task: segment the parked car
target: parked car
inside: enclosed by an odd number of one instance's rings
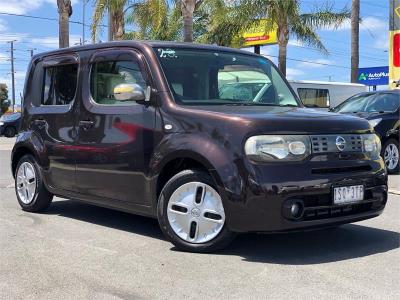
[[[394,174],[399,174],[399,143],[400,137],[399,133],[400,123],[400,90],[393,90],[391,91],[386,91],[370,92],[358,94],[350,98],[333,110],[333,111],[338,113],[355,115],[367,119],[380,138],[383,146],[381,154],[384,159],[386,165],[389,173]]]
[[[229,245],[237,232],[280,232],[328,227],[375,217],[381,214],[387,201],[387,174],[380,153],[380,142],[368,121],[355,117],[306,109],[271,61],[258,55],[223,47],[182,43],[121,41],[58,50],[34,56],[26,78],[21,130],[12,152],[12,170],[18,202],[24,211],[41,212],[50,205],[53,195],[80,200],[97,205],[157,218],[164,236],[180,249],[197,252],[215,251]],[[236,85],[237,90],[220,92],[221,87],[251,80],[256,74],[268,90],[268,97],[253,98],[241,85]]]
[[[20,124],[21,117],[21,113],[14,113],[10,114],[6,114],[0,117],[0,136],[5,135],[3,136],[10,137],[14,137],[18,132]]]

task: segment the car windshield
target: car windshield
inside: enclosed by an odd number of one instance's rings
[[[380,94],[363,94],[354,96],[346,101],[334,110],[335,112],[344,113],[352,113],[365,112],[369,113],[378,112],[393,112],[397,110],[400,104],[400,94],[394,93],[384,93]]]
[[[21,116],[20,115],[19,113],[13,113],[15,114],[10,114],[4,115],[0,117],[0,121],[12,121],[17,119]]]
[[[244,105],[299,106],[296,98],[271,62],[263,57],[221,51],[205,50],[198,50],[179,48],[163,48],[155,49],[167,80],[176,102],[182,105]]]

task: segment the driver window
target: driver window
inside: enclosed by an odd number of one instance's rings
[[[92,70],[90,79],[91,85],[91,94],[94,101],[99,104],[108,105],[132,105],[136,104],[135,101],[119,101],[114,98],[114,88],[120,84],[137,84],[145,90],[146,88],[146,81],[143,76],[138,63],[133,61],[103,61],[101,62],[97,62],[92,65]]]

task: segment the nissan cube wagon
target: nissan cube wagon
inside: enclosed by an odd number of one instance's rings
[[[30,64],[25,85],[21,128],[12,152],[12,170],[18,202],[24,211],[41,212],[49,206],[54,196],[78,200],[105,207],[156,218],[166,238],[182,250],[197,252],[217,251],[227,245],[238,232],[280,232],[315,229],[368,219],[380,215],[387,201],[387,173],[380,155],[380,142],[368,121],[355,117],[312,110],[305,108],[272,62],[261,56],[242,51],[217,46],[156,42],[123,41],[63,49],[34,56]]]

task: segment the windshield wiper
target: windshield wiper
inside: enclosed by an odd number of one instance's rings
[[[291,104],[287,104],[283,105],[270,103],[246,103],[241,102],[237,103],[226,103],[222,105],[233,106],[267,106],[284,107],[298,107],[297,105]]]

